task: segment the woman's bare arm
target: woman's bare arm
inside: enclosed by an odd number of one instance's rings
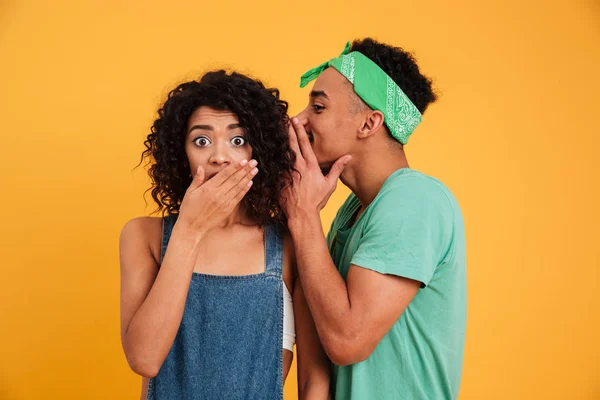
[[[152,222],[150,218],[139,218],[128,222],[122,230],[120,242],[121,280],[121,339],[128,363],[134,372],[146,377],[152,377],[157,374],[172,345],[180,324],[197,255],[200,235],[185,229],[182,225],[176,224],[173,230],[169,247],[159,272],[158,264],[150,249]]]

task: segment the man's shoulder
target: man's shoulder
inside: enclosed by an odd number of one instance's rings
[[[412,169],[405,169],[395,173],[385,182],[375,200],[374,208],[380,208],[391,207],[400,210],[404,207],[416,207],[420,208],[429,206],[447,208],[454,208],[455,199],[448,187],[439,180],[433,177]]]
[[[396,202],[400,204],[413,201],[421,202],[445,197],[450,192],[442,182],[430,176],[418,171],[408,169],[395,172],[386,180],[373,201],[374,206],[379,203],[388,204]]]
[[[381,190],[382,193],[389,192],[398,194],[411,192],[407,189],[430,192],[433,194],[440,194],[451,191],[441,181],[436,178],[419,171],[410,169],[403,169],[392,174],[384,184]]]
[[[415,170],[407,170],[392,176],[387,180],[374,200],[365,211],[362,225],[364,229],[370,229],[374,226],[380,226],[391,234],[404,227],[412,227],[412,229],[435,227],[442,230],[451,230],[453,225],[461,214],[458,205],[450,191],[438,180]]]

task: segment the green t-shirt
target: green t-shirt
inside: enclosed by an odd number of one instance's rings
[[[348,227],[354,215],[361,205],[357,197],[352,193],[337,213],[327,238],[331,257],[345,280],[351,264],[384,274],[390,274],[421,281],[421,288],[398,320],[365,361],[347,366],[334,366],[336,399],[369,400],[401,399],[406,400],[440,400],[457,398],[461,379],[466,319],[466,268],[464,224],[460,209],[454,197],[442,183],[415,170],[399,169],[388,178],[374,200],[364,211],[353,226]]]

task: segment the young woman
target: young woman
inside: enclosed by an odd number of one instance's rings
[[[283,385],[291,364],[294,338],[297,342],[299,398],[327,399],[329,387],[329,363],[322,349],[296,273],[292,241],[285,230],[284,216],[279,206],[279,197],[292,171],[294,158],[288,142],[287,125],[287,103],[280,99],[278,90],[265,88],[262,83],[240,74],[216,71],[205,74],[200,80],[183,83],[170,92],[147,138],[143,155],[151,163],[152,195],[164,217],[141,217],[129,221],[122,230],[120,241],[121,278],[121,336],[125,354],[132,371],[144,376],[141,399],[282,399]]]

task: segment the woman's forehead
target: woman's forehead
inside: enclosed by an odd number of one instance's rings
[[[231,121],[231,123],[239,123],[239,120],[236,114],[228,110],[217,110],[209,107],[203,106],[196,109],[190,117],[190,122],[195,121]]]

